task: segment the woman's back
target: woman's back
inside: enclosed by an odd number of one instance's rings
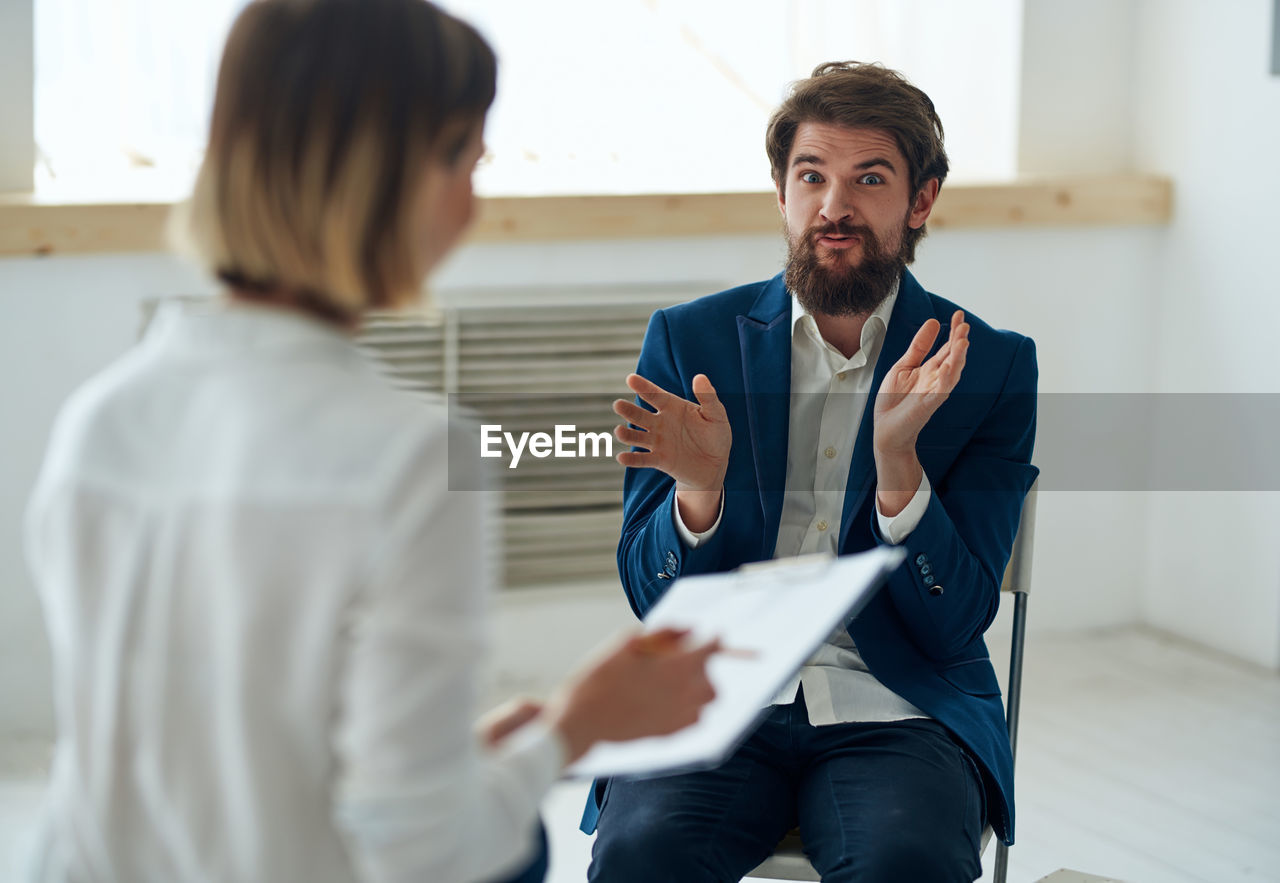
[[[49,804],[37,851],[50,879],[139,880],[349,880],[357,874],[337,820],[338,788],[359,790],[359,771],[340,768],[340,758],[382,737],[358,729],[345,698],[371,663],[344,656],[370,604],[364,594],[412,531],[416,508],[447,493],[447,423],[442,409],[387,388],[343,335],[312,320],[264,308],[237,306],[163,313],[143,345],[77,393],[60,417],[29,516],[29,550],[54,645],[56,701],[61,737]],[[478,508],[454,510],[463,525],[458,537],[419,537],[420,543],[448,542],[479,582],[480,551],[465,548],[479,534]],[[471,611],[473,584],[456,601]],[[470,704],[466,678],[456,699]],[[440,588],[423,572],[422,591]],[[474,643],[474,629],[452,639]]]

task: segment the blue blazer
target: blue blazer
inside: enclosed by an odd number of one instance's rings
[[[1033,340],[1009,331],[997,331],[967,312],[971,345],[959,385],[921,432],[916,451],[933,490],[924,518],[904,542],[909,557],[847,629],[870,671],[886,686],[948,728],[977,761],[984,784],[989,821],[1003,842],[1013,843],[1013,763],[998,683],[982,636],[997,614],[1002,577],[1017,529],[1022,502],[1038,472],[1031,462],[1036,420],[1037,367]],[[674,480],[655,469],[627,469],[624,484],[624,523],[617,553],[621,580],[634,613],[642,618],[679,575],[720,572],[773,557],[783,505],[789,432],[791,319],[790,297],[781,275],[656,312],[650,320],[636,373],[692,401],[692,378],[705,372],[724,402],[733,432],[722,523],[712,538],[695,550],[685,547],[673,524]],[[846,555],[884,544],[875,518],[872,407],[869,402],[859,427],[844,499],[839,550]],[[944,344],[956,305],[926,291],[905,271],[873,378],[872,395],[927,318],[936,318],[943,326],[934,349]],[[583,831],[594,831],[604,788],[599,782],[583,815]]]

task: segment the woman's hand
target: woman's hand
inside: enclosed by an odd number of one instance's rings
[[[599,741],[619,741],[671,733],[696,723],[704,706],[716,696],[705,670],[710,657],[721,649],[718,639],[695,647],[686,647],[687,631],[668,629],[626,638],[570,678],[545,709],[564,742],[572,763]]]
[[[475,728],[480,740],[485,747],[491,749],[496,747],[511,734],[539,716],[543,711],[544,707],[542,703],[522,697],[508,701],[482,716],[477,722]]]

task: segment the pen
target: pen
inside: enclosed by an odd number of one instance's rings
[[[668,630],[640,635],[633,644],[634,649],[643,656],[658,656],[673,653],[680,650],[687,633]],[[759,654],[755,651],[743,648],[726,648],[722,647],[716,651],[716,655],[725,655],[733,658],[746,659],[756,658]]]

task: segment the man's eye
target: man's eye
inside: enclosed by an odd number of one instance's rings
[[[821,177],[817,172],[809,171],[801,174],[801,180],[806,183],[815,184],[821,182]]]
[[[862,179],[862,183],[875,185],[884,183],[884,179],[877,174],[867,174]]]

